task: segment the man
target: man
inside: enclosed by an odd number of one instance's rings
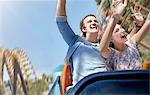
[[[80,26],[81,31],[83,32],[84,38],[81,37],[75,34],[69,25],[67,21],[66,10],[66,0],[58,0],[57,5],[57,11],[56,9],[57,14],[56,21],[59,29],[65,41],[69,46],[68,52],[66,58],[68,62],[72,64],[73,70],[73,85],[74,85],[83,78],[88,75],[94,73],[107,71],[108,69],[106,66],[102,57],[101,54],[99,47],[99,43],[97,41],[98,33],[101,29],[101,28],[94,15],[88,15],[81,21]]]

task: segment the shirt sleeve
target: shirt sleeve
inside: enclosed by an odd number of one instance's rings
[[[56,22],[59,30],[62,36],[66,43],[70,46],[74,44],[78,37],[76,34],[75,36],[75,34],[69,25],[67,21],[67,17],[65,16],[57,16],[56,18]]]

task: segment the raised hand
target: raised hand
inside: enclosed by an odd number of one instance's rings
[[[135,5],[134,10],[132,12],[132,17],[134,20],[137,26],[142,26],[144,22],[144,18],[140,11],[140,7],[139,9],[138,6]]]
[[[112,2],[111,6],[111,10],[114,16],[119,17],[121,17],[124,11],[126,6],[127,6],[128,0],[124,0],[124,2]],[[119,1],[120,1],[121,0],[119,0]]]

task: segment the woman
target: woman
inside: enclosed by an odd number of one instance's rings
[[[100,47],[100,48],[102,52],[102,55],[105,59],[106,57],[106,64],[107,62],[108,66],[112,68],[112,70],[132,70],[137,69],[135,70],[142,69],[142,64],[139,51],[137,45],[138,44],[139,44],[141,40],[145,37],[146,33],[150,30],[150,12],[149,14],[146,21],[145,22],[139,31],[131,37],[129,36],[127,36],[127,34],[123,28],[119,25],[117,23],[119,19],[118,18],[122,15],[116,15],[117,12],[119,12],[118,6],[122,6],[122,4],[119,4],[115,6],[116,10],[114,10],[113,15],[110,20],[105,31],[101,40]],[[110,41],[114,43],[114,48],[116,49],[111,48],[108,46],[110,42]]]

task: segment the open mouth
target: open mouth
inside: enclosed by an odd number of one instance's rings
[[[123,33],[121,34],[121,38],[127,38],[127,34]]]
[[[92,29],[96,29],[98,28],[94,25],[90,25],[90,28]]]

